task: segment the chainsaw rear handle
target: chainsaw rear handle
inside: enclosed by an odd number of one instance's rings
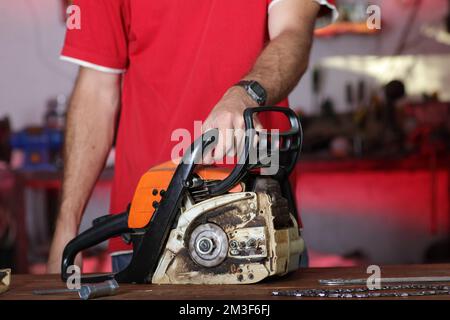
[[[115,215],[111,215],[106,218],[102,218],[101,220],[69,242],[64,249],[61,267],[61,277],[65,282],[71,274],[67,272],[69,267],[74,264],[75,258],[77,254],[84,250],[100,243],[113,237],[118,236],[131,231],[128,227],[128,212]],[[94,282],[99,282],[113,278],[112,274],[101,277],[96,277]]]
[[[265,112],[276,112],[284,114],[288,119],[290,123],[290,130],[276,134],[268,133],[267,137],[283,137],[283,144],[279,147],[280,157],[279,169],[276,177],[280,180],[287,178],[294,168],[301,150],[303,135],[301,125],[298,117],[293,110],[287,107],[268,107],[263,107],[247,108],[243,113],[246,133],[245,138],[244,147],[238,160],[238,164],[234,167],[229,176],[217,184],[210,187],[209,190],[210,195],[215,196],[220,195],[225,193],[236,185],[250,169],[258,167],[258,164],[250,164],[249,160],[250,151],[253,145],[254,134],[252,132],[255,128],[253,118],[254,114]]]

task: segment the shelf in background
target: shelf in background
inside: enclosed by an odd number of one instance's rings
[[[315,30],[315,37],[329,37],[333,36],[350,34],[361,35],[371,35],[379,33],[379,30],[375,29],[368,29],[366,22],[357,23],[349,22],[338,22],[333,24],[326,27]]]

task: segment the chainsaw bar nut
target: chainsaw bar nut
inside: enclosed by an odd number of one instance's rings
[[[205,254],[209,254],[214,250],[215,246],[213,240],[209,238],[204,237],[200,239],[197,244],[197,249],[200,253]]]

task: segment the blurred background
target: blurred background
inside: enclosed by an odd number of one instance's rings
[[[300,115],[304,128],[304,151],[298,165],[299,181],[296,192],[304,227],[304,234],[310,253],[311,267],[347,266],[370,263],[381,264],[402,264],[450,261],[450,0],[338,0],[340,18],[334,25],[317,30],[309,70],[290,97],[290,104]],[[0,268],[12,266],[19,273],[43,273],[53,231],[60,191],[61,156],[66,108],[78,67],[58,60],[65,31],[65,0],[15,0],[0,2],[0,66],[2,73],[0,80]],[[110,189],[114,163],[114,149],[88,205],[80,231],[89,227],[93,219],[108,212]],[[85,271],[109,270],[109,261],[104,243],[87,252],[84,261]],[[368,28],[368,5],[378,5],[381,10],[381,29]]]

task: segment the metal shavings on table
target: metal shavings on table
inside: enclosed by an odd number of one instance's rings
[[[450,295],[450,285],[436,285],[414,284],[403,284],[401,285],[385,285],[378,289],[373,289],[371,290],[366,287],[338,289],[315,289],[295,290],[273,291],[271,296],[290,297],[321,298],[345,298],[343,299],[356,298],[360,299],[369,298],[405,297],[437,296],[440,295]]]

